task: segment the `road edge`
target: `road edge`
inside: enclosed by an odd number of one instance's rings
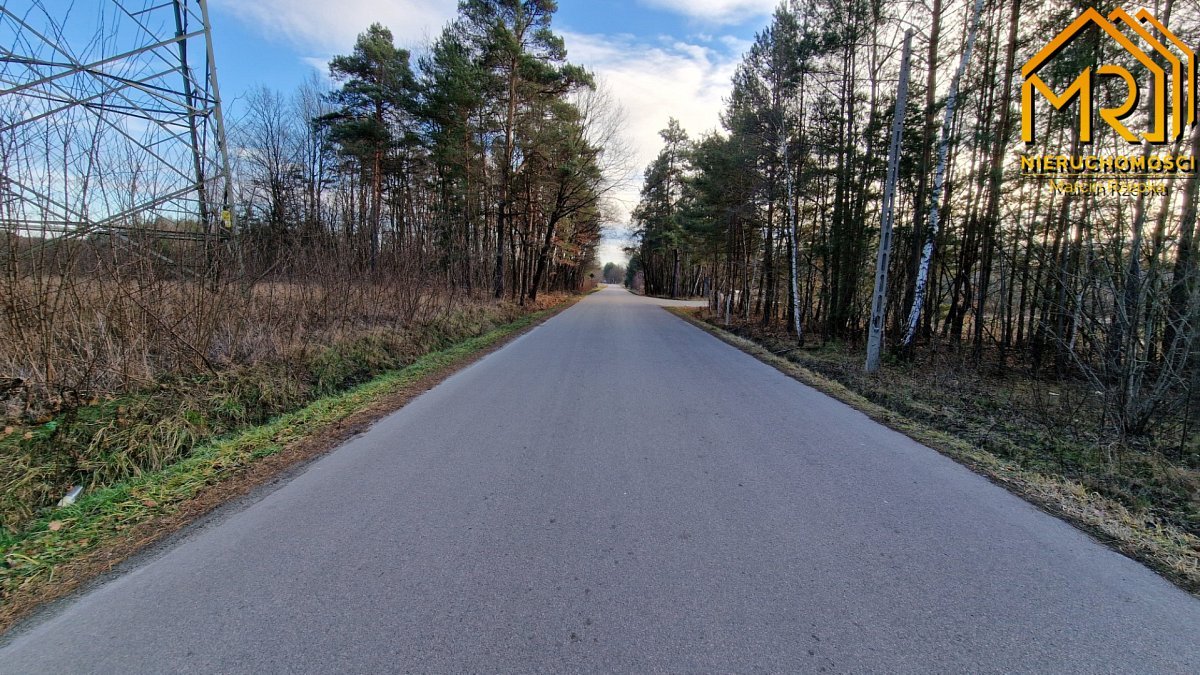
[[[757,343],[729,332],[700,318],[696,308],[663,307],[668,312],[783,373],[863,413],[873,420],[909,437],[966,467],[1046,513],[1070,524],[1101,544],[1142,564],[1193,596],[1200,597],[1200,540],[1167,523],[1134,515],[1120,503],[1087,490],[1081,485],[1062,478],[1025,470],[947,432],[932,428],[876,404],[843,385],[773,353]]]
[[[222,507],[273,482],[299,473],[305,465],[329,453],[447,378],[490,355],[584,299],[594,291],[571,296],[554,307],[529,314],[486,333],[424,355],[408,367],[379,376],[348,391],[318,400],[293,413],[285,414],[268,423],[213,442],[198,450],[194,456],[164,469],[113,485],[94,496],[91,506],[104,502],[88,514],[89,501],[56,512],[33,525],[38,532],[9,549],[0,572],[11,570],[6,558],[12,557],[38,567],[0,607],[0,640],[45,607],[81,592],[126,561],[177,534]],[[37,543],[25,549],[77,545],[80,550],[38,565],[36,557],[19,550],[22,543]],[[100,534],[91,541],[73,539],[80,530]]]

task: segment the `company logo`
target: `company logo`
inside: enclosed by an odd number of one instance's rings
[[[1128,144],[1145,144],[1139,152],[1127,154],[1057,154],[1053,151],[1020,156],[1021,176],[1051,180],[1055,192],[1067,194],[1126,195],[1167,194],[1173,176],[1196,173],[1196,158],[1165,148],[1152,152],[1150,146],[1163,146],[1180,140],[1195,124],[1197,75],[1194,51],[1144,8],[1132,16],[1120,7],[1105,16],[1094,9],[1087,9],[1022,66],[1022,139],[1027,144],[1035,143],[1037,108],[1060,112],[1078,108],[1078,140],[1081,145],[1093,144],[1096,119]],[[1042,77],[1043,68],[1056,59],[1071,42],[1082,35],[1111,41],[1106,53],[1118,52],[1104,64],[1086,66],[1059,92]],[[1057,69],[1058,77],[1046,77],[1061,85],[1063,69]],[[1098,90],[1106,96],[1098,105]]]
[[[1035,91],[1055,110],[1062,110],[1077,101],[1079,112],[1079,139],[1081,143],[1091,143],[1093,139],[1093,110],[1100,119],[1128,143],[1166,144],[1180,138],[1184,131],[1195,124],[1197,72],[1194,52],[1144,8],[1132,16],[1119,7],[1106,17],[1094,9],[1088,9],[1029,60],[1022,68],[1022,138],[1027,144],[1035,141]],[[1145,70],[1149,86],[1149,112],[1145,129],[1131,130],[1126,122],[1139,106],[1142,91],[1133,73],[1122,65],[1111,63],[1085,68],[1062,92],[1056,92],[1039,76],[1039,70],[1063,50],[1072,40],[1089,26],[1094,26],[1113,41]],[[1125,99],[1113,107],[1098,106],[1094,100],[1095,84],[1102,77],[1119,77],[1125,85]]]

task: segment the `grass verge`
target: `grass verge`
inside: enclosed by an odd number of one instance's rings
[[[388,372],[340,393],[327,395],[297,410],[276,417],[268,422],[201,444],[182,459],[163,468],[123,480],[90,493],[71,506],[44,512],[17,532],[0,530],[0,633],[40,604],[62,597],[148,545],[183,527],[226,501],[271,480],[283,470],[328,451],[452,373],[497,348],[529,328],[570,306],[580,295],[547,309],[527,314],[511,322],[424,355],[399,370]]]
[[[1104,494],[1079,480],[1049,471],[1033,469],[1028,463],[1000,456],[980,443],[970,442],[956,433],[909,416],[888,405],[889,398],[877,396],[864,386],[853,387],[803,366],[790,351],[787,359],[756,341],[739,336],[704,320],[697,309],[673,307],[668,310],[709,333],[804,383],[857,409],[872,418],[952,458],[1053,515],[1065,519],[1103,543],[1147,565],[1189,592],[1200,596],[1200,538],[1172,518],[1160,516],[1154,510]],[[994,423],[987,430],[991,436],[999,434]],[[1039,468],[1051,465],[1036,464]]]

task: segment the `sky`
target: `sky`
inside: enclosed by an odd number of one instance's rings
[[[629,212],[636,204],[642,171],[661,148],[657,133],[674,116],[694,138],[719,126],[719,116],[735,67],[757,31],[765,26],[777,0],[561,0],[552,26],[566,41],[569,60],[591,70],[624,111],[626,142],[632,152],[630,174],[614,195],[615,222],[606,225],[606,237],[599,253],[600,262],[623,262]],[[357,35],[376,20],[392,30],[398,45],[417,52],[439,34],[443,25],[456,14],[457,0],[209,0],[215,53],[224,105],[234,117],[246,93],[262,84],[285,92],[295,88],[315,70],[326,74],[329,57],[350,51]]]

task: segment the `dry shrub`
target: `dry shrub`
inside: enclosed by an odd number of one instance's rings
[[[472,294],[445,282],[430,264],[398,254],[383,256],[374,269],[349,256],[297,247],[266,262],[245,259],[247,249],[188,243],[145,242],[162,258],[102,240],[37,242],[10,237],[3,253],[6,263],[0,345],[0,387],[8,431],[0,439],[0,527],[14,531],[75,484],[102,485],[177,462],[204,440],[249,426],[409,364],[422,355],[479,334],[561,299],[544,295],[525,308]]]

